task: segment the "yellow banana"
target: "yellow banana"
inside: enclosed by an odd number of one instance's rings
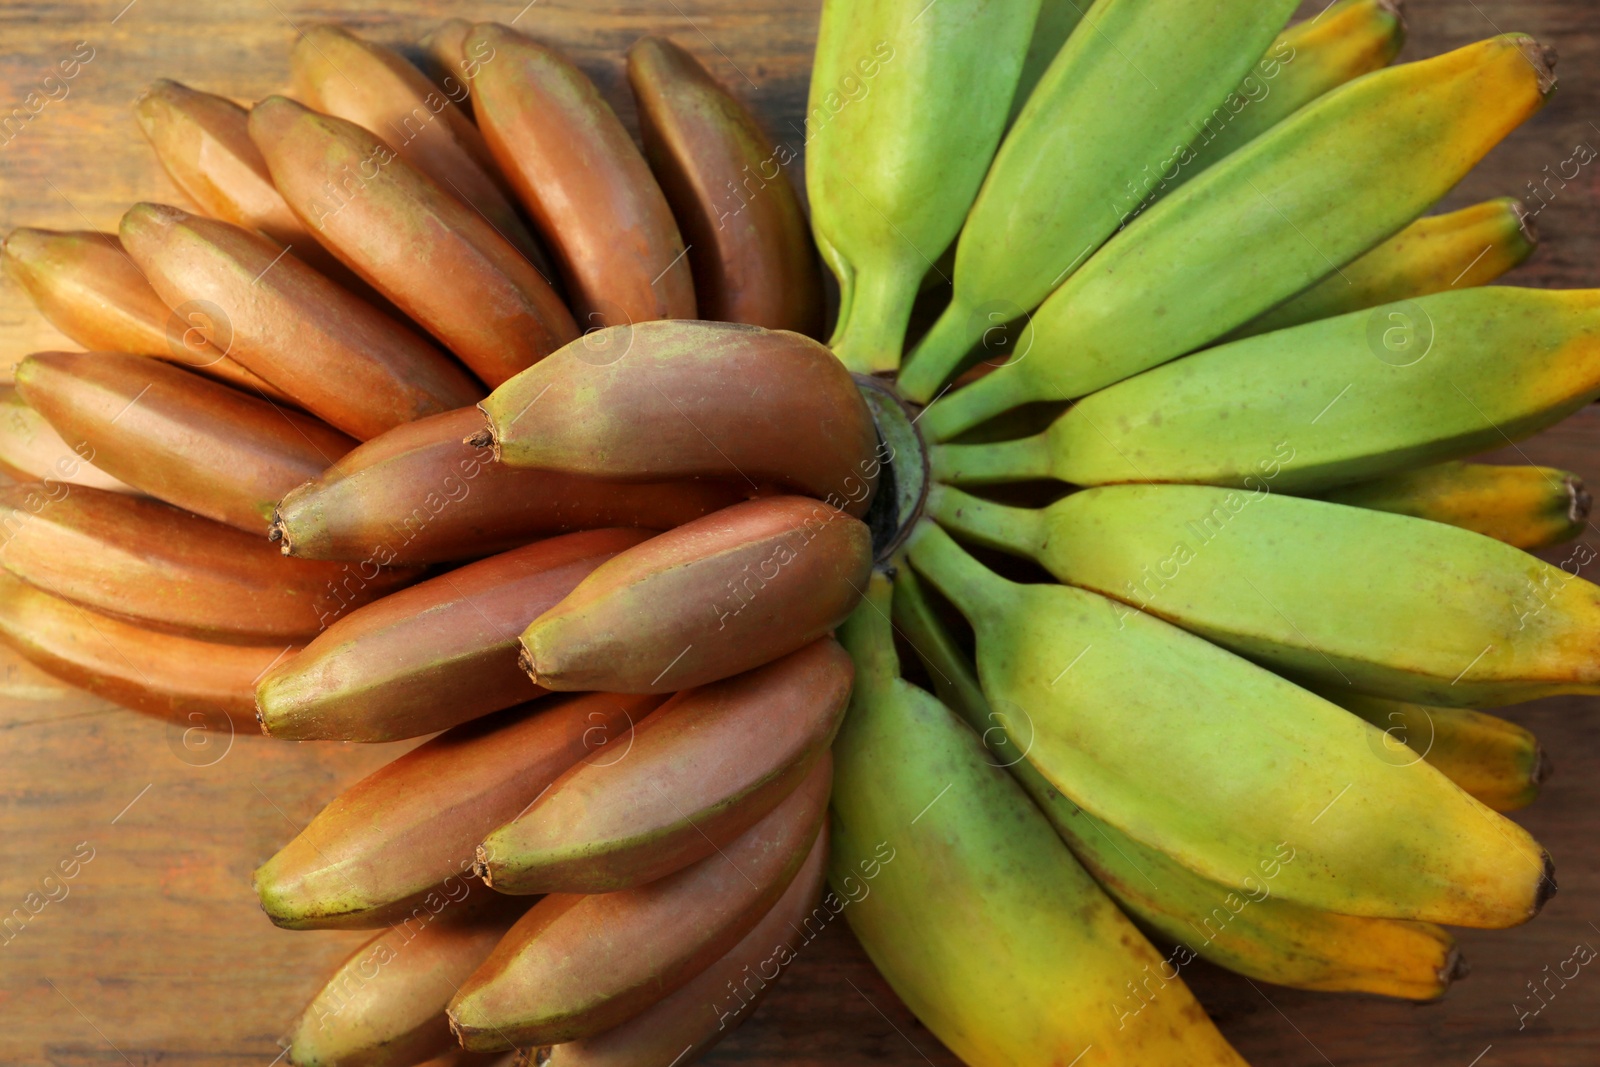
[[[1184,951],[1253,978],[1298,988],[1344,992],[1363,992],[1415,1000],[1436,1000],[1466,969],[1452,936],[1433,924],[1345,916],[1300,906],[1277,898],[1265,873],[1241,893],[1209,881],[1088,814],[1053,787],[1005,734],[979,686],[969,661],[932,610],[920,582],[909,568],[901,568],[895,579],[893,622],[925,664],[939,698],[979,732],[999,765],[1006,767],[1043,812],[1071,850],[1128,914]]]
[[[1537,549],[1577,538],[1586,527],[1593,500],[1579,475],[1541,466],[1504,466],[1453,462],[1432,465],[1349,486],[1323,495],[1325,500],[1426,519],[1478,532],[1523,549]]]
[[[1094,883],[1013,780],[988,758],[978,738],[932,696],[900,679],[889,618],[890,582],[880,574],[872,578],[867,598],[841,629],[840,637],[857,664],[855,693],[837,741],[831,882],[845,905],[843,914],[875,965],[921,1021],[970,1067],[1087,1063],[1147,1067],[1207,1067],[1245,1064],[1207,1019],[1178,974],[1179,963],[1158,953]]]

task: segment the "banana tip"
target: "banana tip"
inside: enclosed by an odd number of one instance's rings
[[[475,859],[471,869],[473,876],[478,878],[491,888],[493,888],[493,876],[489,861],[488,851],[482,843],[475,848]]]
[[[1472,968],[1458,945],[1452,945],[1446,960],[1439,973],[1441,983],[1446,989],[1454,983],[1470,976]]]
[[[1549,901],[1558,891],[1553,860],[1547,851],[1543,856],[1543,869],[1532,911],[1532,915],[1537,915]]]
[[[1551,777],[1554,772],[1554,766],[1546,751],[1541,746],[1537,751],[1534,766],[1529,778],[1530,784],[1536,787],[1540,786]]]
[[[1569,497],[1568,519],[1574,523],[1584,523],[1588,518],[1592,509],[1593,499],[1581,478],[1571,475],[1564,480]]]
[[[1545,45],[1531,37],[1522,37],[1519,42],[1519,46],[1536,74],[1538,88],[1541,95],[1547,97],[1554,92],[1558,84],[1558,79],[1555,70],[1558,59],[1557,51],[1553,47]]]

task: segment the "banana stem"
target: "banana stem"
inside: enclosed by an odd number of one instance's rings
[[[943,442],[948,441],[994,417],[1031,400],[1045,398],[1029,396],[1028,383],[1018,364],[1000,368],[982,378],[944,396],[929,406],[925,420],[924,432],[934,441]],[[902,376],[902,389],[907,380]]]
[[[941,702],[955,711],[980,732],[988,731],[994,724],[990,719],[991,711],[972,665],[929,603],[924,585],[911,568],[901,567],[897,573],[894,585],[893,620],[926,668]],[[986,735],[984,740],[994,746],[994,738]],[[1009,743],[996,731],[1002,745]]]
[[[929,493],[929,514],[945,528],[962,534],[986,546],[1029,558],[1037,558],[1047,535],[1044,512],[1038,510],[1008,506],[982,499],[948,486],[937,485]]]
[[[958,545],[945,531],[930,520],[924,519],[918,523],[908,542],[908,559],[971,620],[1004,612],[1008,606],[1006,592],[1010,583],[990,570]]]
[[[922,272],[895,265],[856,272],[849,306],[843,309],[829,346],[852,373],[871,374],[897,371],[900,365],[906,330],[913,304],[921,284]]]
[[[943,312],[910,355],[898,383],[903,394],[916,402],[925,404],[954,372],[977,339],[971,333],[969,324],[972,314],[957,297]]]
[[[1051,450],[1047,432],[1016,440],[973,445],[938,445],[929,447],[929,456],[933,480],[947,484],[972,485],[996,484],[1054,477]]]
[[[900,675],[899,659],[895,650],[890,616],[893,585],[885,574],[874,570],[863,599],[837,631],[838,638],[855,663],[857,689],[875,692],[891,687]]]

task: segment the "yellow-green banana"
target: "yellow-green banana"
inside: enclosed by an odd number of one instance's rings
[[[846,720],[835,743],[831,880],[847,921],[880,972],[923,1023],[970,1067],[1092,1063],[1169,1067],[1243,1067],[1244,1062],[1215,1029],[1179,977],[1177,965],[1157,952],[1095,884],[1016,783],[988,757],[979,739],[934,697],[900,679],[890,620],[890,583],[877,574],[866,598],[839,633],[857,665],[856,685]]]
[[[1485,202],[1451,213],[1419,219],[1382,244],[1272,310],[1232,332],[1230,339],[1246,337],[1398,301],[1450,290],[1485,285],[1527,260],[1538,245],[1538,233],[1518,198],[1505,198]]]
[[[1002,726],[1052,785],[1095,816],[1206,877],[1235,889],[1275,869],[1274,890],[1283,900],[1345,914],[1492,928],[1513,925],[1533,917],[1553,890],[1548,856],[1524,830],[1470,797],[1424,761],[1401,767],[1376,755],[1383,732],[1323,699],[1193,634],[1096,594],[1065,586],[1012,583],[984,567],[931,521],[923,520],[909,539],[910,561],[965,613],[976,632],[979,675]]]
[[[939,698],[979,732],[998,763],[1007,768],[1048,818],[1066,844],[1115,900],[1138,922],[1184,950],[1249,977],[1298,988],[1342,992],[1363,992],[1416,1000],[1436,1000],[1465,969],[1452,937],[1434,924],[1338,915],[1278,899],[1265,872],[1243,891],[1236,891],[1206,879],[1085,812],[1053,787],[1000,728],[969,662],[931,607],[912,569],[901,568],[895,579],[893,622],[923,661]]]
[[[1031,311],[1133,215],[1211,113],[1261,57],[1298,5],[1286,0],[1098,0],[1059,51],[1003,141],[964,226],[956,253],[953,300],[918,346],[900,380],[906,394],[925,403],[971,347],[991,331]]]
[[[1341,687],[1327,686],[1318,689],[1323,695],[1383,730],[1390,759],[1408,761],[1423,757],[1463,789],[1498,812],[1516,811],[1534,802],[1551,766],[1535,736],[1519,725],[1476,710],[1421,705],[1368,696]]]
[[[840,312],[830,345],[851,370],[866,373],[897,368],[909,315],[923,276],[955,238],[999,143],[1040,3],[1035,0],[825,0],[812,73],[806,136],[806,172],[816,244],[841,285]]]
[[[1450,462],[1420,468],[1338,489],[1322,496],[1329,501],[1427,519],[1478,532],[1523,549],[1538,549],[1578,537],[1586,527],[1593,500],[1578,474],[1541,466],[1508,466]]]
[[[949,483],[974,484],[1054,478],[1082,486],[1131,482],[1178,482],[1254,487],[1268,480],[1275,491],[1313,493],[1503,446],[1554,424],[1600,395],[1600,290],[1537,290],[1493,286],[1428,296],[1233,342],[1137,375],[1078,402],[1041,434],[1006,443],[938,446],[932,456],[936,476]]]
[[[927,433],[943,441],[1000,411],[1026,401],[1080,397],[1206,345],[1346,264],[1400,230],[1447,193],[1491,148],[1542,106],[1554,85],[1550,57],[1532,38],[1508,34],[1437,57],[1374,72],[1328,94],[1236,152],[1146,212],[1051,294],[1034,315],[1015,362],[941,400],[927,413]]]
[[[1034,558],[1063,581],[1115,598],[1127,606],[1118,614],[1151,613],[1278,671],[1323,685],[1441,706],[1501,705],[1562,693],[1600,693],[1600,587],[1499,541],[1451,526],[1377,511],[1274,494],[1265,483],[1255,491],[1180,485],[1122,485],[1083,490],[1040,510],[1001,506],[946,487],[935,487],[930,512],[944,525],[984,544]]]

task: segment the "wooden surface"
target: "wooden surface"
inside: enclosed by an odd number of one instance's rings
[[[127,713],[63,687],[6,654],[0,657],[0,915],[48,888],[55,897],[0,949],[0,1065],[271,1064],[290,1019],[359,936],[275,931],[254,906],[248,875],[340,789],[404,748],[285,744],[254,737],[251,722],[191,733]],[[632,121],[619,66],[623,50],[640,32],[671,32],[759,111],[774,134],[799,146],[816,0],[641,0],[625,3],[522,2],[461,6],[412,0],[386,5],[290,0],[50,0],[6,0],[0,7],[0,108],[9,113],[80,40],[95,49],[63,100],[51,102],[0,150],[0,227],[112,228],[129,202],[177,195],[141,142],[128,105],[148,80],[164,75],[247,100],[285,85],[287,48],[301,22],[340,17],[384,42],[408,42],[451,13],[506,21],[566,47]],[[1441,1004],[1423,1007],[1262,987],[1196,964],[1189,979],[1226,1034],[1257,1067],[1432,1065],[1494,1067],[1600,1064],[1600,973],[1588,966],[1519,1030],[1517,1006],[1534,1007],[1526,986],[1553,973],[1581,942],[1600,947],[1600,724],[1593,700],[1555,700],[1510,711],[1551,749],[1558,772],[1535,807],[1518,816],[1555,854],[1561,891],[1537,921],[1517,931],[1461,934],[1475,972]],[[805,949],[774,997],[706,1061],[719,1064],[915,1065],[956,1063],[893,997],[840,923]],[[1561,50],[1562,90],[1549,108],[1500,148],[1449,203],[1528,192],[1585,142],[1600,147],[1600,38],[1592,0],[1411,0],[1412,57],[1430,55],[1503,29],[1532,32]],[[1526,285],[1600,284],[1597,162],[1550,197],[1538,218],[1548,244],[1516,278]],[[1568,466],[1600,485],[1600,417],[1593,411],[1505,456]],[[0,289],[0,369],[31,350],[64,344],[9,284]],[[94,855],[62,889],[41,882],[76,851]]]

